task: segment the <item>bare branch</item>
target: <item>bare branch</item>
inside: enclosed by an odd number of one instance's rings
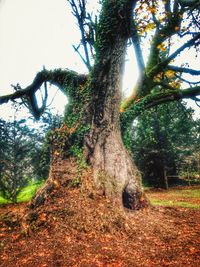
[[[200,83],[200,81],[195,82],[184,79],[180,74],[179,76],[176,72],[175,75],[179,80],[180,80],[190,85],[196,85]]]
[[[181,67],[170,65],[168,65],[167,68],[168,69],[178,72],[191,74],[192,75],[200,75],[200,70],[196,70],[188,68]]]
[[[131,39],[134,47],[136,56],[139,69],[141,73],[144,71],[145,67],[145,65],[143,57],[142,50],[140,44],[141,43],[140,38],[137,31],[137,28],[134,21],[133,20],[132,28],[133,34]]]
[[[166,68],[169,63],[170,62],[174,59],[182,52],[187,48],[189,48],[193,45],[194,45],[196,41],[200,39],[200,33],[198,33],[191,39],[185,43],[180,47],[173,53],[167,58],[163,61],[159,63],[150,70],[148,74],[149,78],[152,78],[157,74],[163,69]]]
[[[167,64],[175,58],[182,52],[187,48],[188,48],[195,44],[196,41],[200,39],[200,33],[197,34],[191,39],[185,43],[180,47],[173,53],[163,62],[161,64],[165,65]]]
[[[77,52],[84,64],[87,66],[87,62],[86,61],[82,55],[79,50],[80,45],[77,47],[74,46],[76,45],[72,45],[73,49],[74,47],[75,52]]]
[[[87,18],[86,13],[87,15],[86,9],[85,0],[78,0],[78,4],[76,4],[74,0],[69,0],[69,2],[71,6],[73,12],[72,13],[77,20],[81,35],[81,44],[83,45],[84,53],[85,54],[84,57],[82,56],[78,50],[79,49],[75,49],[76,53],[77,51],[79,55],[89,71],[91,69],[90,58],[89,59],[88,43],[86,37],[86,32],[85,27],[86,23],[85,23]],[[74,49],[74,46],[73,47]]]

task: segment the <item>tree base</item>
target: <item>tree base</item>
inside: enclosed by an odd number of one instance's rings
[[[105,197],[110,201],[116,206],[121,209],[126,208],[126,209],[137,210],[148,206],[149,204],[142,190],[135,191],[135,187],[133,187],[130,182],[122,191],[117,190],[114,184],[111,179],[107,179],[110,178],[101,172],[101,178],[103,183],[97,185],[95,175],[94,169],[88,166],[87,168],[81,170],[80,167],[75,159],[71,157],[63,158],[59,156],[55,156],[51,163],[49,177],[43,187],[39,189],[37,193],[33,199],[30,204],[30,208],[33,209],[37,208],[42,205],[44,205],[50,198],[52,202],[55,194],[59,194],[59,191],[65,190],[67,194],[71,190],[77,188],[80,192],[82,194],[88,195],[92,197],[97,197],[101,196]],[[134,188],[134,192],[132,189]]]

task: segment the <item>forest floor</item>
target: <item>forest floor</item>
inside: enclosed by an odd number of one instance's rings
[[[186,266],[196,267],[200,266],[200,195],[200,186],[171,189],[169,191],[148,189],[146,193],[153,204],[150,208],[132,212],[128,211],[122,212],[115,207],[104,197],[89,193],[77,187],[70,188],[66,186],[52,193],[45,205],[32,211],[24,221],[28,210],[26,202],[14,205],[9,204],[0,207],[0,267],[19,267],[69,267],[73,266],[90,267],[101,266],[124,267],[128,266],[133,267],[169,266],[178,267]]]

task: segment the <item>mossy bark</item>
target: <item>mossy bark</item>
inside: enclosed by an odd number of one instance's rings
[[[121,101],[122,79],[127,41],[130,36],[131,22],[131,14],[134,1],[126,0],[120,1],[104,1],[97,32],[96,53],[95,65],[91,71],[89,81],[82,87],[78,86],[73,92],[85,92],[78,99],[81,101],[77,101],[77,94],[71,94],[71,99],[73,103],[66,112],[66,122],[68,126],[71,123],[67,139],[69,144],[67,149],[72,152],[78,149],[83,149],[83,154],[87,162],[92,166],[94,175],[94,182],[98,191],[113,199],[119,206],[131,209],[139,209],[148,204],[142,190],[140,175],[129,154],[126,150],[123,143],[121,134],[119,110]],[[47,184],[53,184],[54,179],[51,174],[48,180]],[[79,131],[83,125],[87,125],[87,131]],[[38,194],[33,202],[37,203]],[[41,193],[45,196],[45,187]],[[60,157],[54,153],[52,157]]]
[[[93,167],[95,183],[98,188],[105,194],[111,197],[123,206],[133,209],[138,209],[147,204],[142,189],[141,184],[140,175],[130,156],[126,150],[122,141],[120,124],[119,111],[121,100],[122,82],[122,78],[124,66],[127,41],[130,35],[131,14],[132,6],[132,1],[122,1],[113,7],[113,3],[106,0],[105,11],[100,18],[100,23],[101,27],[98,33],[97,62],[92,73],[91,82],[93,97],[93,104],[91,108],[92,117],[90,134],[85,137],[85,156]],[[112,32],[111,37],[107,37],[107,25]]]

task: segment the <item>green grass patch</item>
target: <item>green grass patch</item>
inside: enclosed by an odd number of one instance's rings
[[[11,203],[11,202],[7,200],[0,195],[0,205],[7,204]]]
[[[149,198],[152,205],[163,206],[169,206],[176,207],[174,206],[188,208],[200,209],[200,188],[198,187],[191,188],[193,187],[190,188],[181,188],[179,189],[175,188],[167,190],[158,191],[152,190],[154,191],[148,191],[147,194]]]
[[[17,201],[18,203],[22,202],[26,202],[32,199],[32,198],[35,194],[38,189],[45,183],[41,182],[43,183],[39,182],[41,183],[35,183],[31,184],[24,188],[22,190],[18,195],[17,197]]]
[[[180,194],[184,197],[193,198],[200,198],[200,189],[188,189],[184,190],[181,190],[176,193]],[[182,191],[184,192],[181,192]]]
[[[22,189],[20,193],[19,193],[17,197],[17,201],[18,203],[22,202],[26,202],[30,201],[35,194],[38,189],[45,183],[43,182],[39,182],[37,183],[31,183]],[[7,204],[11,203],[11,201],[5,199],[5,197],[4,199],[0,193],[0,205]]]
[[[150,198],[150,203],[153,205],[157,206],[161,206],[176,207],[174,206],[186,208],[200,209],[200,205],[199,204],[195,204],[184,201],[183,202],[181,201],[166,200],[162,200]]]

